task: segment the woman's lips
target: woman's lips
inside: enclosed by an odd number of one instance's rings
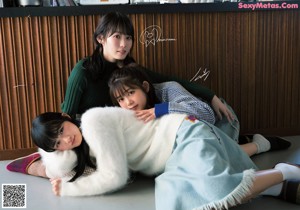
[[[131,108],[128,109],[132,110],[136,111],[138,107],[138,105],[135,106]]]

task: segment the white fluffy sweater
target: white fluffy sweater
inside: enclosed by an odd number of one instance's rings
[[[91,155],[95,157],[97,162],[97,170],[89,176],[83,176],[72,182],[63,181],[61,185],[61,196],[77,196],[102,194],[117,190],[126,184],[128,177],[128,169],[141,172],[150,175],[155,175],[163,172],[167,160],[172,152],[177,131],[186,115],[178,114],[170,114],[147,123],[137,120],[132,111],[116,107],[106,107],[104,108],[93,108],[89,110],[82,115],[81,123],[82,133],[91,150]],[[52,158],[47,157],[48,161],[44,158],[46,154],[42,154],[43,160],[47,170],[46,171],[48,176],[53,177],[65,174],[73,168],[76,157],[72,151],[69,151],[63,155],[64,152],[56,152],[51,154]],[[62,160],[67,158],[66,163]],[[56,165],[58,160],[60,166]]]

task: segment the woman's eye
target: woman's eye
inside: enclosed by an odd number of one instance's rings
[[[65,128],[61,127],[58,132],[58,134],[59,136],[63,134],[64,129]]]
[[[57,140],[54,146],[54,149],[58,149],[60,144],[60,140]]]
[[[128,40],[132,40],[132,37],[131,36],[127,36],[126,39]]]

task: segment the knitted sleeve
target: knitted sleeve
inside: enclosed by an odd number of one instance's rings
[[[151,79],[152,83],[160,83],[170,81],[175,81],[182,85],[184,88],[192,94],[205,100],[208,102],[211,102],[215,94],[213,91],[208,88],[191,82],[186,80],[180,79],[176,77],[172,76],[168,76],[161,74],[155,72],[148,69],[145,69],[145,71],[149,78]]]
[[[85,138],[85,139],[96,159],[97,170],[89,175],[87,176],[80,177],[73,182],[67,182],[63,181],[61,184],[61,196],[73,196],[94,195],[103,194],[117,190],[126,184],[128,177],[128,166],[127,162],[126,151],[123,134],[124,130],[122,120],[119,119],[118,112],[107,112],[105,108],[91,108],[83,114],[81,124],[82,134]]]
[[[82,65],[84,60],[80,60],[76,65],[71,72],[71,73],[68,79],[67,87],[63,103],[61,104],[61,108],[62,112],[66,113],[73,117],[78,113],[79,106],[81,99],[83,96],[83,92],[87,84],[86,79],[85,73],[84,73]]]
[[[216,121],[214,112],[210,106],[206,103],[192,95],[179,84],[175,82],[166,82],[154,85],[156,94],[158,98],[162,104],[155,104],[155,113],[157,118],[164,114],[173,113],[181,113],[194,116],[198,119],[203,120],[212,124]],[[164,103],[168,101],[168,104]]]

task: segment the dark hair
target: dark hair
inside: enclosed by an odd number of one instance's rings
[[[37,116],[32,122],[31,135],[33,141],[35,145],[47,152],[51,152],[55,151],[54,147],[56,142],[59,135],[59,132],[61,128],[63,123],[67,121],[72,123],[79,127],[80,123],[77,121],[72,119],[68,116],[63,115],[62,113],[54,112],[47,112]],[[75,174],[69,182],[75,181],[78,177],[82,175],[85,169],[85,166],[93,167],[95,170],[96,166],[92,161],[89,154],[89,147],[83,138],[81,145],[73,149],[77,156],[77,164],[73,170],[75,171]]]
[[[132,23],[129,17],[124,14],[117,12],[111,12],[106,14],[100,18],[100,22],[96,28],[94,34],[93,38],[96,45],[96,48],[93,53],[91,57],[85,61],[83,65],[87,70],[87,71],[91,73],[92,78],[95,80],[99,79],[104,72],[103,63],[104,58],[103,57],[103,49],[101,44],[97,41],[97,37],[101,35],[105,38],[110,37],[113,33],[118,32],[131,36],[134,42],[134,28]],[[134,59],[128,55],[127,55],[123,62],[125,65],[129,63],[134,62]]]
[[[145,71],[144,67],[141,66],[135,63],[132,63],[114,71],[111,76],[108,83],[110,96],[113,103],[115,105],[119,106],[119,104],[117,100],[116,99],[115,94],[117,93],[122,96],[126,92],[125,87],[126,86],[132,88],[139,88],[143,90],[147,96],[147,106],[144,108],[151,108],[158,102],[157,98],[155,94],[155,90],[152,83],[146,74]],[[149,90],[147,93],[145,89],[144,90],[143,83],[145,81],[149,83]]]

